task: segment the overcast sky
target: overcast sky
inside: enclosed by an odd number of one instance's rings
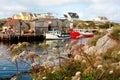
[[[41,13],[45,13],[50,12],[60,17],[62,17],[63,14],[69,12],[77,12],[82,20],[90,20],[98,16],[105,16],[110,20],[115,21],[119,21],[120,23],[120,0],[1,0],[0,5],[0,18],[5,18],[10,17],[14,14],[19,14],[20,12],[24,12]]]

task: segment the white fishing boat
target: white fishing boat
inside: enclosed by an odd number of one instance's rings
[[[60,39],[69,38],[71,36],[68,34],[62,34],[60,30],[51,30],[53,31],[48,31],[48,33],[46,33],[46,39],[53,40]]]
[[[79,32],[81,36],[82,35],[85,37],[93,37],[94,35],[92,31],[83,29],[74,29],[75,32]]]

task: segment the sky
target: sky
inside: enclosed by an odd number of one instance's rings
[[[98,16],[104,16],[108,18],[109,20],[113,21],[120,22],[120,0],[1,0],[0,5],[0,18],[5,18],[10,17],[14,14],[19,14],[20,12],[24,12],[41,13],[45,13],[49,12],[54,14],[55,15],[59,17],[63,17],[63,14],[66,14],[68,12],[76,12],[79,16],[81,20],[91,20],[97,17]]]

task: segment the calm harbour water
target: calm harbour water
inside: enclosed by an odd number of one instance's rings
[[[0,54],[4,54],[4,56],[0,58],[0,80],[4,78],[8,78],[16,74],[17,72],[14,64],[13,64],[8,60],[6,59],[10,56],[8,54],[10,53],[6,50],[11,46],[10,42],[8,45],[8,43],[4,43],[0,42]],[[27,70],[31,67],[29,66],[28,66],[22,67],[24,66],[19,63],[19,70],[20,72],[29,71]],[[80,42],[77,44],[85,43],[87,39],[88,40],[89,39],[84,38],[78,41]],[[26,80],[27,77],[27,80],[32,80],[31,79],[29,75],[29,79],[28,79],[28,75],[24,75],[24,79],[21,80]],[[40,42],[34,42],[31,44],[35,45],[39,45],[37,44],[42,42]],[[67,40],[67,42],[72,41],[74,40]],[[49,41],[52,41],[50,40],[45,42],[49,43]],[[39,53],[41,51],[35,51]]]

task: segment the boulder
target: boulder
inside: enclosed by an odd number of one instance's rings
[[[84,51],[89,54],[95,53],[99,54],[108,52],[107,51],[107,50],[117,46],[117,44],[116,40],[113,39],[109,37],[109,33],[107,34],[101,38],[97,40],[99,41],[96,42],[96,46],[92,46],[87,48],[86,47]]]

